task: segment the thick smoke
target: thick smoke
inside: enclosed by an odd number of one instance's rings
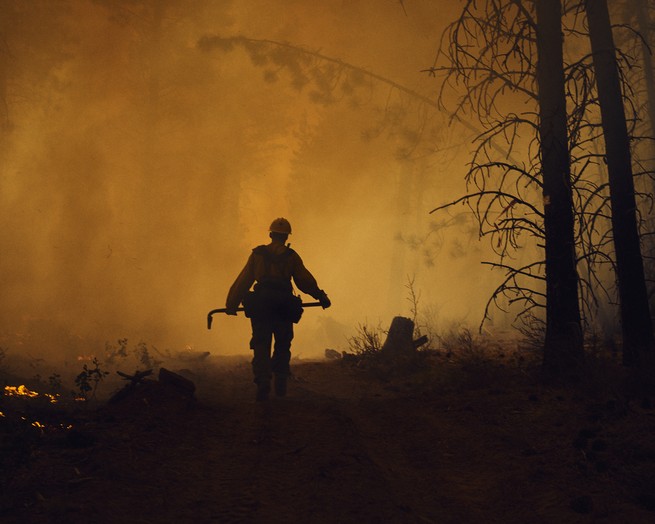
[[[298,331],[294,351],[304,357],[320,355],[326,347],[345,348],[358,323],[387,324],[394,314],[409,314],[408,278],[421,294],[419,306],[436,313],[442,327],[452,321],[478,322],[493,279],[479,266],[482,248],[470,223],[459,218],[456,226],[438,227],[449,215],[433,218],[427,211],[461,194],[470,132],[448,127],[448,117],[420,98],[437,99],[437,83],[421,70],[432,64],[448,9],[456,10],[456,2],[336,1],[317,2],[269,0],[257,2],[99,1],[21,2],[3,1],[2,87],[6,104],[2,133],[0,268],[3,289],[1,346],[48,357],[100,352],[105,343],[125,337],[175,351],[190,347],[223,355],[246,351],[250,327],[244,318],[216,318],[212,332],[205,330],[206,311],[223,305],[228,288],[254,246],[267,241],[267,226],[277,215],[289,218],[295,229],[290,241],[335,304],[329,311],[308,310]],[[291,44],[283,54],[263,44],[259,53],[240,45],[204,46],[199,43],[237,36]],[[343,70],[326,57],[354,66]]]

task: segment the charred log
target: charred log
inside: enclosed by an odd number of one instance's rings
[[[160,383],[172,386],[190,395],[194,394],[196,387],[194,382],[181,375],[161,367],[158,378]]]
[[[153,374],[153,370],[147,370],[130,375],[117,371],[119,375],[129,382],[125,387],[118,391],[109,399],[108,403],[113,404],[134,396],[140,395],[146,406],[153,401],[165,401],[170,397],[193,399],[196,387],[194,382],[178,374],[161,367],[157,381],[146,378]]]

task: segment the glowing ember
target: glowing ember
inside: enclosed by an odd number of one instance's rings
[[[59,395],[58,394],[54,395],[47,393],[45,393],[44,396],[49,399],[50,403],[56,403],[58,400]]]
[[[37,428],[41,429],[45,429],[46,426],[43,424],[37,421],[33,421],[31,425]]]

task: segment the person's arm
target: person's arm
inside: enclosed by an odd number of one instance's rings
[[[236,310],[255,280],[254,273],[254,262],[253,260],[254,254],[251,254],[245,266],[232,285],[228,293],[226,304],[227,314],[236,315]]]
[[[292,274],[295,285],[301,291],[311,296],[320,302],[324,309],[330,307],[331,303],[325,292],[319,288],[316,280],[309,270],[304,265],[299,255],[294,252],[293,267],[293,272]]]

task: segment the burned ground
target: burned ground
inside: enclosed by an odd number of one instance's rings
[[[256,404],[247,360],[209,358],[187,373],[197,384],[195,399],[149,382],[121,401],[75,412],[59,410],[43,429],[2,418],[3,474],[2,523],[285,522],[455,522],[653,522],[655,503],[650,487],[655,480],[655,416],[649,396],[626,397],[610,365],[591,382],[568,387],[547,385],[537,380],[529,365],[495,359],[457,361],[444,355],[426,359],[421,369],[395,377],[340,361],[294,361],[289,397]]]

